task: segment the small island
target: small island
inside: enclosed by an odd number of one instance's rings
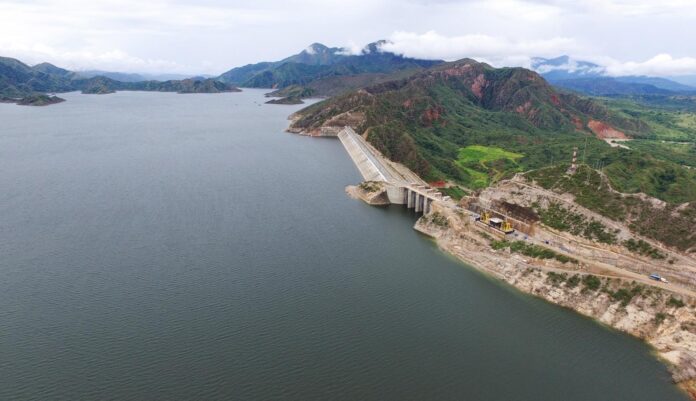
[[[2,101],[4,103],[16,103],[17,105],[30,106],[45,106],[60,103],[65,101],[65,99],[53,95],[37,94],[32,94],[34,95],[29,95],[22,98],[13,99],[11,98],[3,98]]]
[[[264,103],[269,104],[290,105],[302,104],[304,103],[301,99],[301,98],[293,96],[289,96],[287,97],[275,98]]]

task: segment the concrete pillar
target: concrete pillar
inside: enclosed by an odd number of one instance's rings
[[[423,196],[419,194],[416,193],[416,199],[415,208],[415,212],[417,213],[422,211],[422,204]]]
[[[414,192],[407,188],[406,190],[407,192],[407,208],[410,209],[414,207],[414,205],[413,196]]]
[[[431,209],[432,200],[430,198],[426,198],[425,201],[424,214],[429,214]]]
[[[400,188],[402,189],[403,197],[403,204],[409,205],[408,204],[408,198],[409,200],[408,193],[409,192],[408,188]]]

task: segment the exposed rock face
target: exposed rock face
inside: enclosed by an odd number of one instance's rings
[[[471,90],[476,97],[480,99],[483,97],[483,88],[486,86],[487,82],[483,74],[479,74],[476,78],[471,86]]]
[[[628,139],[629,137],[624,133],[620,131],[601,121],[594,120],[590,120],[587,125],[590,129],[598,138],[603,139]]]

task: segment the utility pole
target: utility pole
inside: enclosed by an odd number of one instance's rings
[[[586,158],[587,144],[587,140],[588,138],[586,136],[585,141],[583,155],[583,164],[586,164]]]
[[[576,147],[574,147],[572,160],[570,168],[567,170],[566,174],[571,175],[572,175],[576,172],[577,168],[577,152],[578,148]]]

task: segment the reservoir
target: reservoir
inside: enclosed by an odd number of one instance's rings
[[[302,106],[267,105],[261,90],[246,90],[240,93],[185,95],[166,93],[122,92],[109,95],[64,94],[67,102],[47,107],[0,106],[0,400],[23,401],[353,400],[588,401],[686,401],[673,384],[667,370],[640,341],[610,330],[572,312],[522,294],[450,258],[412,228],[417,216],[402,207],[376,208],[346,197],[343,187],[360,182],[360,175],[337,139],[304,137],[285,133],[288,115]]]

